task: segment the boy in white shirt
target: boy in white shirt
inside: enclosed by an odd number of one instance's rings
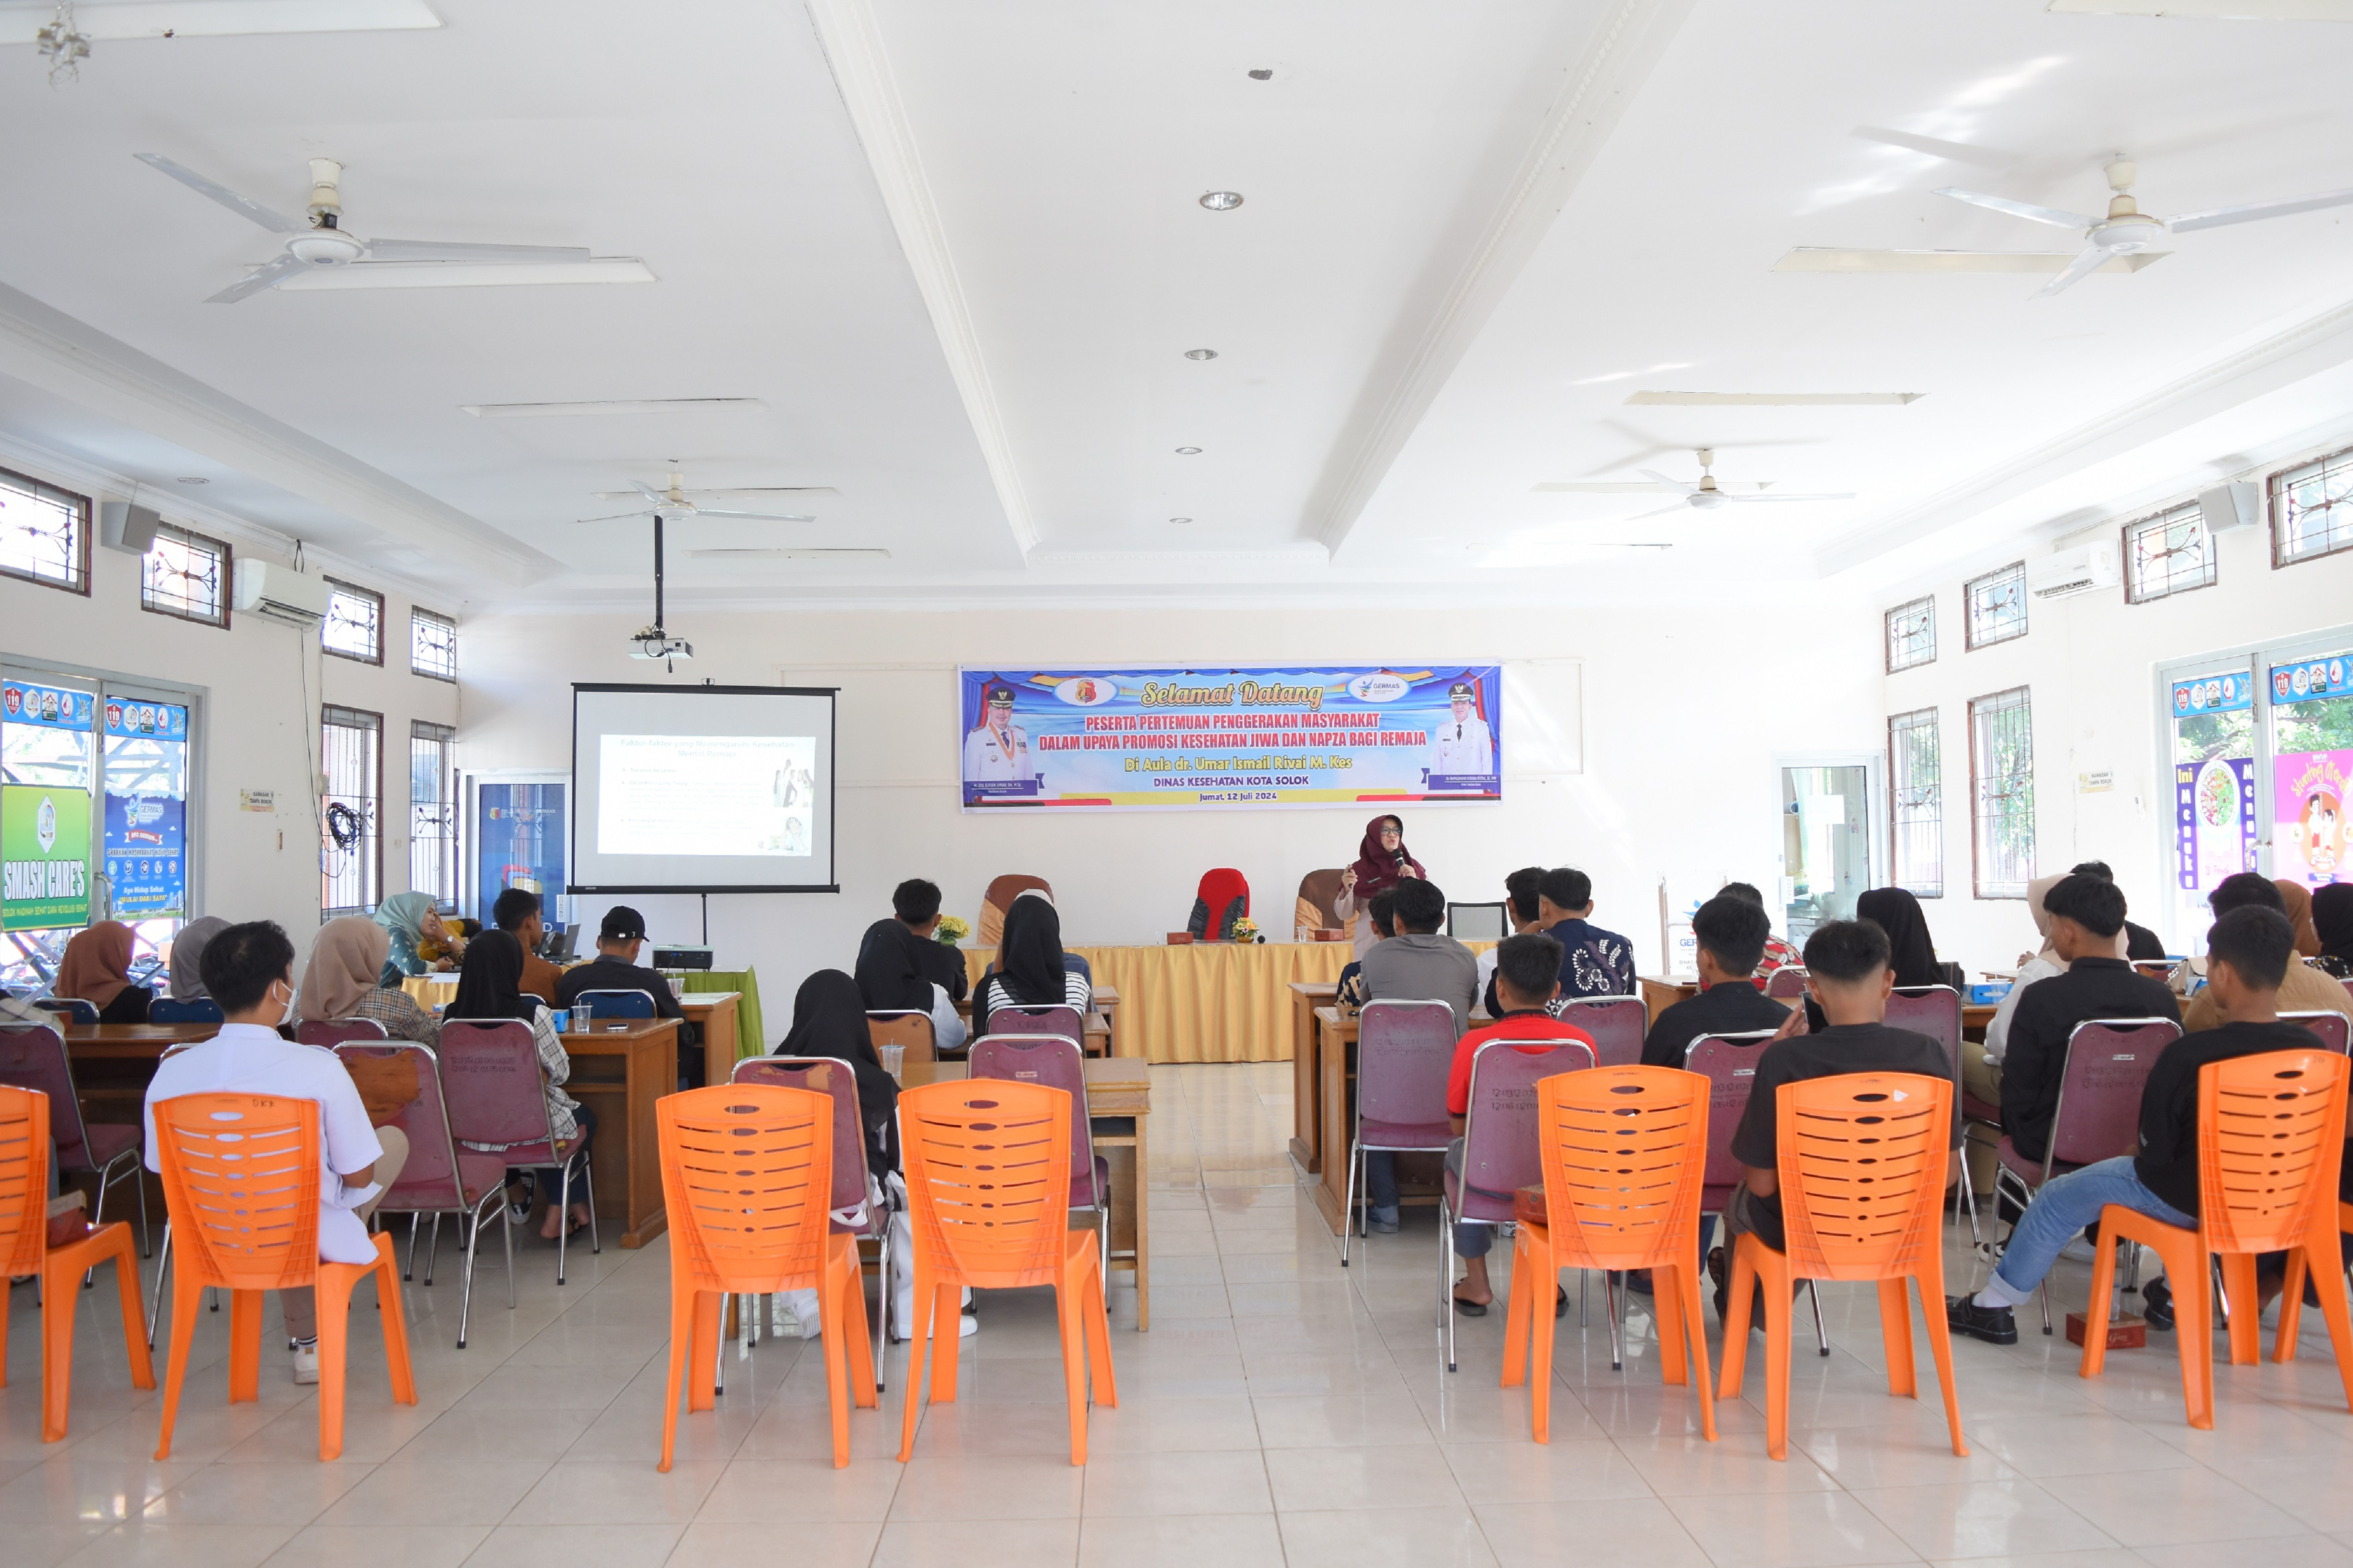
[[[208,993],[222,1007],[226,1021],[217,1037],[164,1058],[149,1086],[145,1104],[146,1167],[161,1172],[153,1107],[182,1095],[214,1092],[256,1093],[318,1102],[323,1166],[317,1239],[322,1260],[364,1265],[376,1258],[365,1221],[383,1194],[396,1182],[407,1154],[406,1139],[396,1128],[372,1129],[366,1110],[342,1060],[331,1050],[290,1043],[275,1031],[292,1016],[294,949],[285,931],[273,921],[232,925],[217,933],[205,950],[199,965]],[[293,1381],[303,1385],[318,1382],[314,1293],[304,1288],[278,1291],[289,1337],[294,1340]]]

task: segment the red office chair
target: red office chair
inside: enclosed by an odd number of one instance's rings
[[[1196,940],[1230,941],[1234,921],[1250,914],[1249,886],[1241,872],[1229,867],[1208,870],[1200,879],[1187,929]]]

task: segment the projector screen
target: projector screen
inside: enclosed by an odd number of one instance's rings
[[[838,891],[833,871],[835,689],[813,688],[575,684],[573,752],[573,893]]]

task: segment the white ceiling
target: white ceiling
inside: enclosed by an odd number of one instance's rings
[[[47,90],[29,46],[0,46],[0,454],[154,487],[202,474],[206,507],[420,582],[464,606],[643,598],[647,526],[574,521],[619,509],[593,496],[683,466],[690,487],[830,485],[810,524],[681,523],[672,547],[886,548],[889,560],[671,560],[679,603],[1066,596],[1731,594],[1774,577],[1858,593],[2353,430],[2353,207],[2170,238],[2165,260],[2039,300],[2032,275],[1851,276],[1773,270],[1793,247],[2068,250],[2073,237],[1932,195],[1948,183],[2095,212],[2110,153],[2137,156],[2142,207],[2164,215],[2353,185],[2353,104],[2325,86],[2353,68],[2353,26],[2049,14],[2041,1],[1493,0],[1108,6],[1072,0],[573,3],[431,0],[439,29],[102,41],[75,83]],[[158,152],[282,210],[300,211],[309,156],[343,160],[345,224],[360,235],[573,246],[645,262],[651,284],[280,291],[224,308],[201,301],[276,250],[273,237],[133,161]],[[1629,521],[1668,498],[1543,493],[1540,483],[1694,473],[1694,447],[1715,446],[1719,477],[1857,497]],[[1923,394],[1902,407],[1630,407],[1639,390]],[[485,420],[467,405],[744,398],[728,411]],[[1863,126],[2016,152],[2008,167],[1954,162],[1853,136]],[[1198,206],[1208,189],[1243,193],[1230,213]]]

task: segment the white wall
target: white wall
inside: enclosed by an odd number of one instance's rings
[[[90,596],[0,577],[0,660],[13,668],[72,668],[202,689],[192,816],[193,913],[280,921],[302,948],[320,920],[319,841],[309,780],[315,765],[320,705],[327,701],[381,713],[385,718],[385,889],[394,892],[408,888],[408,732],[412,719],[457,724],[459,688],[408,670],[409,597],[397,588],[343,568],[336,574],[385,593],[386,663],[381,668],[321,654],[317,631],[303,631],[256,616],[233,614],[226,631],[140,609],[140,558],[94,546]],[[240,790],[274,791],[275,814],[241,812]]]
[[[816,968],[850,966],[860,931],[885,912],[894,882],[919,874],[942,884],[948,910],[974,921],[987,879],[1008,870],[1042,874],[1054,884],[1071,942],[1154,942],[1186,922],[1201,872],[1231,864],[1250,879],[1254,910],[1271,936],[1287,935],[1298,879],[1352,858],[1369,809],[966,816],[957,808],[955,665],[1085,666],[1274,660],[1320,662],[1581,659],[1581,772],[1536,781],[1507,777],[1503,805],[1406,810],[1409,843],[1451,898],[1500,900],[1503,876],[1522,864],[1578,865],[1596,879],[1599,921],[1631,937],[1646,971],[1658,963],[1657,887],[1662,874],[1683,888],[1733,875],[1770,888],[1778,868],[1776,752],[1879,746],[1877,616],[1866,607],[1783,616],[1717,609],[1498,610],[1446,609],[1055,612],[673,613],[699,657],[671,675],[623,655],[636,619],[618,616],[487,615],[466,624],[463,767],[568,769],[572,680],[839,684],[844,688],[837,849],[841,895],[713,896],[710,905],[719,966],[757,965],[773,1035],[781,1034],[798,980]],[[695,940],[700,912],[691,896],[641,896],[656,939]]]
[[[2158,715],[2157,670],[2159,665],[2245,646],[2279,643],[2353,622],[2353,552],[2274,570],[2267,526],[2217,535],[2217,584],[2145,605],[2127,605],[2121,587],[2031,605],[2029,635],[1986,649],[1964,652],[1961,584],[2018,557],[2016,545],[1971,563],[1961,573],[1911,584],[1887,595],[1890,606],[1933,591],[1936,600],[1939,655],[1935,663],[1884,677],[1884,713],[1936,706],[1939,712],[1944,760],[1946,897],[1924,903],[1941,955],[1970,967],[2007,968],[2035,941],[2022,900],[1979,900],[1972,895],[1967,720],[1969,699],[2024,684],[2031,689],[2035,753],[2038,872],[2058,871],[2084,859],[2105,859],[2115,869],[2137,920],[2158,931],[2177,952],[2195,932],[2178,928],[2169,897],[2172,783]],[[2114,786],[2106,793],[2079,794],[2079,774],[2111,770]]]

